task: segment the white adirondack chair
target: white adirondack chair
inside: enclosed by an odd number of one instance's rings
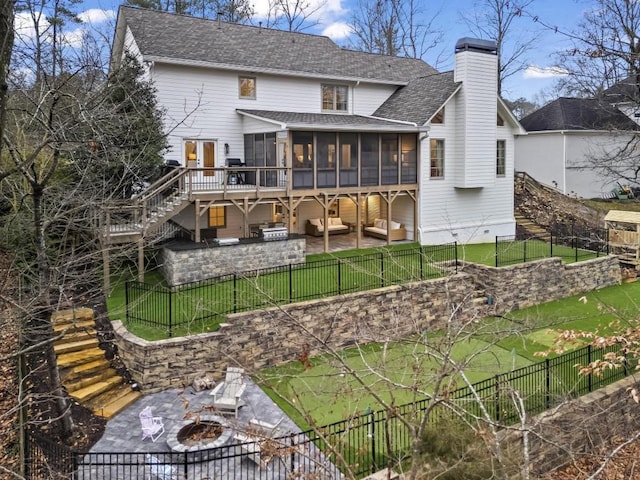
[[[238,416],[238,409],[244,405],[241,398],[247,385],[243,381],[244,369],[236,367],[228,367],[226,371],[226,376],[224,382],[216,386],[210,394],[214,397],[213,405],[216,409],[224,411],[233,411],[236,419]]]
[[[164,427],[162,418],[158,416],[153,416],[152,409],[148,406],[141,411],[139,415],[142,431],[142,440],[150,437],[154,443],[164,432]]]

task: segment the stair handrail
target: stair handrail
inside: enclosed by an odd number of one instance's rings
[[[153,200],[163,193],[177,185],[178,187],[177,191],[184,193],[184,177],[189,173],[188,169],[176,167],[166,174],[154,182],[143,191],[142,194],[130,199],[123,199],[106,206],[102,208],[104,216],[102,224],[105,229],[106,236],[108,236],[112,223],[112,214],[118,212],[123,213],[127,212],[132,218],[131,225],[137,225],[136,230],[144,230],[150,213],[153,208]],[[140,221],[144,223],[139,225]]]
[[[137,197],[136,200],[143,202],[147,201],[158,194],[163,192],[172,187],[174,183],[182,177],[184,177],[189,173],[189,169],[182,167],[175,167],[167,174],[157,180],[144,190],[143,194]]]

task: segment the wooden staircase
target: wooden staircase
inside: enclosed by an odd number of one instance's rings
[[[169,220],[191,204],[186,179],[187,171],[183,169],[175,169],[157,181],[146,189],[139,197],[132,199],[130,205],[105,209],[101,224],[107,243],[114,244],[135,242],[152,232],[163,236],[162,228],[167,228]]]
[[[139,392],[133,390],[116,371],[105,357],[105,351],[99,348],[93,310],[88,307],[57,312],[52,318],[54,333],[58,336],[63,335],[54,344],[61,380],[69,395],[80,404],[88,408],[95,414],[106,418],[110,418],[143,395]]]
[[[533,236],[543,238],[541,239],[549,240],[550,235],[546,230],[532,221],[525,217],[521,213],[515,212],[514,214],[517,226],[521,227],[525,231],[529,234]]]

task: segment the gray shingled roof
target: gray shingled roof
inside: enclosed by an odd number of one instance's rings
[[[442,107],[445,102],[456,90],[461,82],[454,82],[454,76],[453,71],[412,79],[407,86],[400,88],[375,111],[374,116],[412,122],[422,126]]]
[[[323,126],[334,129],[348,130],[354,128],[360,130],[369,128],[374,129],[384,128],[385,130],[410,131],[416,131],[417,127],[412,125],[379,119],[356,115],[286,112],[258,110],[237,109],[240,114],[244,113],[265,119],[274,121],[286,124],[288,128],[301,128],[312,127],[317,129]]]
[[[164,59],[228,66],[235,66],[262,71],[324,76],[336,78],[355,79],[404,84],[413,78],[433,74],[437,71],[421,60],[364,53],[342,49],[327,37],[221,22],[156,11],[120,6],[118,23],[124,20],[133,33],[138,47],[145,58],[160,61]]]
[[[561,97],[539,109],[520,120],[521,125],[528,131],[571,130],[638,130],[638,125],[617,109],[608,103],[592,98],[573,98]]]
[[[617,83],[603,92],[602,97],[610,103],[625,103],[632,102],[637,103],[640,99],[640,89],[638,79],[635,77],[631,76]]]

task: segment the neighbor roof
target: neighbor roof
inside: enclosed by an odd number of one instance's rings
[[[640,89],[637,77],[632,76],[618,82],[611,87],[604,91],[602,95],[604,99],[610,103],[619,103],[638,102],[640,97]]]
[[[521,125],[529,132],[536,131],[565,130],[638,130],[638,125],[617,109],[608,103],[594,98],[573,98],[561,97],[539,109],[520,120]]]
[[[374,130],[383,129],[387,131],[390,129],[399,130],[416,131],[416,125],[357,115],[310,113],[289,112],[258,110],[237,109],[238,113],[252,116],[267,121],[277,122],[283,125],[283,128],[311,128],[318,129],[324,127],[333,130],[348,130],[357,129],[360,131],[369,129]]]
[[[423,126],[443,105],[460,86],[462,82],[454,82],[454,75],[452,71],[418,78],[411,80],[408,85],[399,89],[376,110],[373,116],[393,119],[415,123]]]
[[[414,78],[432,74],[437,72],[423,60],[372,54],[342,49],[327,37],[217,21],[186,16],[157,11],[120,6],[118,22],[121,28],[128,25],[145,60],[160,61],[180,61],[197,65],[206,65],[287,74],[301,74],[340,79],[366,80],[402,85]],[[118,47],[113,50],[118,56]]]

